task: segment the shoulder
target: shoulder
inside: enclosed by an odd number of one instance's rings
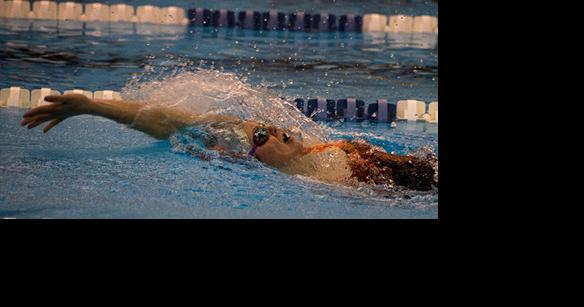
[[[283,171],[290,174],[298,174],[329,182],[338,182],[346,179],[350,177],[352,173],[348,162],[347,155],[343,150],[335,146],[326,146],[309,152],[293,160],[281,169]]]

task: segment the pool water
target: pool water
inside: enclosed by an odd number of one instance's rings
[[[0,108],[0,217],[33,218],[438,218],[438,192],[400,191],[391,195],[382,194],[367,186],[349,187],[327,184],[299,176],[290,176],[259,164],[229,162],[220,160],[202,161],[175,150],[168,141],[159,141],[105,119],[84,116],[68,119],[45,135],[39,128],[28,130],[18,125],[24,109]],[[249,83],[290,99],[321,96],[337,99],[354,96],[369,103],[380,97],[394,102],[400,99],[437,100],[438,63],[437,34],[304,33],[162,26],[86,24],[84,28],[65,28],[36,21],[3,19],[0,23],[0,88],[19,86],[29,89],[48,87],[61,91],[78,88],[94,91],[106,89],[126,91],[136,85],[201,68],[236,74]],[[428,145],[438,152],[438,129],[436,124],[399,122],[395,130],[385,124],[332,121],[320,124],[334,129],[331,138],[363,138],[391,152],[406,154]],[[315,6],[333,13],[357,12],[400,13],[433,13],[431,4],[380,4],[377,10],[374,2],[364,6],[351,1],[326,1]],[[197,6],[213,8],[245,9],[254,3],[261,9],[272,9],[271,2],[250,1],[234,2],[210,1]],[[293,11],[297,3],[284,1],[282,11]],[[134,5],[152,4],[135,0]]]
[[[85,116],[68,119],[45,135],[38,129],[29,130],[18,125],[23,109],[0,109],[0,217],[33,218],[437,218],[437,192],[408,192],[389,198],[361,189],[326,184],[299,176],[290,176],[260,165],[237,164],[218,160],[209,162],[196,159],[188,155],[172,152],[168,141],[157,141],[141,133],[123,127],[109,120]],[[428,124],[419,124],[391,130],[386,127],[362,127],[353,123],[336,128],[344,132],[358,131],[365,132],[385,148],[403,152],[408,148],[428,144],[436,145],[436,131],[426,130]]]

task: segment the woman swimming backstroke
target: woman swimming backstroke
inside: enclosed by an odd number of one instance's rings
[[[67,118],[84,114],[104,117],[138,130],[158,139],[167,139],[175,133],[191,126],[209,131],[208,136],[204,141],[206,148],[231,157],[243,158],[251,156],[266,164],[289,174],[298,174],[329,182],[341,182],[348,183],[356,181],[393,187],[397,185],[416,190],[430,190],[437,184],[434,167],[430,161],[418,157],[389,154],[382,149],[358,140],[345,140],[326,143],[309,145],[297,139],[284,129],[271,125],[267,125],[251,120],[243,120],[233,115],[199,115],[172,107],[151,105],[143,102],[133,101],[91,99],[79,94],[51,95],[44,98],[52,104],[37,107],[24,114],[20,125],[32,128],[46,122],[50,123],[43,129],[45,133]]]

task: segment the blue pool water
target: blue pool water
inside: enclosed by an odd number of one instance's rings
[[[33,218],[208,218],[437,218],[437,192],[408,192],[392,198],[369,195],[368,191],[327,184],[305,178],[287,175],[266,167],[231,163],[218,160],[210,162],[202,161],[183,154],[173,153],[169,142],[155,140],[141,133],[122,127],[111,121],[84,116],[67,120],[45,136],[40,130],[28,130],[17,125],[23,111],[16,109],[0,109],[0,217]],[[436,128],[424,131],[424,124],[392,130],[382,127],[360,127],[357,123],[338,128],[342,131],[366,131],[385,148],[404,152],[408,146],[416,147],[422,144],[436,144]]]
[[[39,129],[28,130],[18,126],[23,109],[0,108],[0,217],[33,218],[368,218],[438,218],[438,192],[402,191],[391,196],[378,194],[366,187],[346,187],[327,184],[298,176],[290,176],[260,165],[232,163],[220,160],[202,161],[174,151],[169,141],[158,141],[108,120],[85,116],[68,119],[44,136]],[[323,96],[336,99],[352,95],[371,103],[380,97],[393,101],[401,99],[437,100],[438,63],[437,34],[301,33],[231,29],[191,28],[168,26],[86,24],[84,28],[70,28],[34,21],[0,20],[0,88],[19,86],[30,89],[48,87],[62,91],[73,88],[126,90],[138,84],[202,68],[234,73],[253,85],[261,87],[287,98]],[[329,122],[324,124],[334,129],[333,137],[363,138],[390,151],[403,154],[412,152],[423,146],[431,146],[438,152],[438,125],[423,123],[401,123],[393,130],[386,124]],[[316,1],[305,9],[326,10],[332,13],[385,13],[436,14],[435,4],[402,1],[372,2],[365,6],[357,1]],[[255,8],[266,9],[274,8],[273,1],[201,1],[200,7],[239,9]],[[296,1],[278,1],[276,7],[282,11],[292,11],[300,6]],[[133,1],[136,6],[153,2]],[[169,1],[158,1],[158,5],[171,5]],[[176,4],[188,8],[187,0]]]

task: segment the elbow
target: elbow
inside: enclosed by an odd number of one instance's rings
[[[177,126],[173,122],[172,118],[161,109],[159,108],[152,108],[150,109],[142,110],[135,118],[133,122],[130,127],[137,130],[141,131],[157,139],[162,140],[168,139],[176,130]]]

